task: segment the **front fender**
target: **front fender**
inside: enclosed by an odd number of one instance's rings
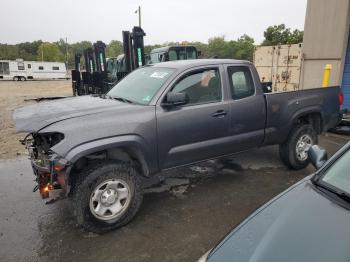
[[[92,141],[87,142],[79,145],[71,149],[64,157],[67,161],[68,160],[73,166],[76,161],[82,157],[104,150],[123,147],[126,148],[136,148],[140,153],[144,159],[144,163],[140,163],[143,165],[147,165],[147,169],[149,170],[149,173],[153,173],[158,169],[157,162],[157,156],[156,152],[152,152],[148,149],[152,148],[151,146],[147,145],[147,141],[140,136],[136,135],[124,135],[122,136],[110,137]],[[69,170],[67,175],[69,176],[70,170]]]

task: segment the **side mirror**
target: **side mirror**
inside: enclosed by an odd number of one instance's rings
[[[166,102],[161,104],[163,105],[162,106],[170,107],[173,106],[179,106],[187,104],[189,102],[189,98],[187,94],[186,93],[182,93],[170,92],[166,95]]]
[[[326,162],[328,160],[328,156],[326,150],[323,149],[317,145],[313,145],[310,149],[309,148],[308,155],[312,164],[317,170],[321,168]]]

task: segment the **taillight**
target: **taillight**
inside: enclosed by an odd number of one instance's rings
[[[338,94],[339,106],[341,107],[343,104],[344,100],[344,96],[342,92],[340,91]]]

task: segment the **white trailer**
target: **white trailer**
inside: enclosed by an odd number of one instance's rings
[[[14,61],[8,60],[0,60],[0,79],[7,80],[13,80],[24,81],[28,79],[48,80],[51,79],[67,79],[67,73],[65,63],[59,62],[51,62],[29,61],[23,61],[22,59],[18,59]]]

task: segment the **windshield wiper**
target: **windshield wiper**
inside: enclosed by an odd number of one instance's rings
[[[343,192],[339,191],[341,192],[334,192],[338,197],[343,199],[344,200],[348,202],[350,202],[350,194],[346,193],[347,192]]]
[[[106,96],[109,98],[113,99],[126,103],[134,104],[134,102],[128,99],[120,97],[114,96]]]
[[[316,186],[324,189],[334,194],[338,197],[350,203],[350,194],[341,190],[334,189],[328,186],[321,182],[323,180],[318,179],[314,179],[313,182]]]

